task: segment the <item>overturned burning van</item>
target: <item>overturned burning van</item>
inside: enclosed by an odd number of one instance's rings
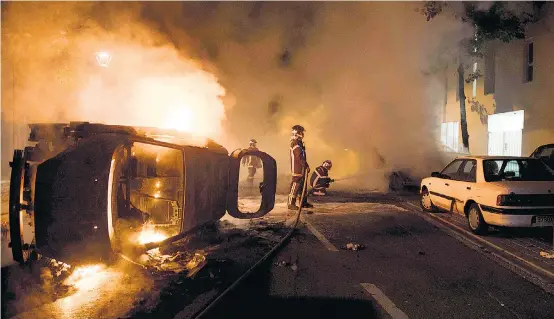
[[[37,144],[14,152],[10,185],[10,234],[13,259],[21,263],[40,255],[70,263],[77,263],[110,259],[117,254],[126,254],[150,249],[176,240],[199,227],[222,218],[226,211],[233,217],[246,219],[262,217],[274,208],[276,181],[276,161],[264,152],[238,149],[229,155],[225,148],[208,139],[196,140],[179,132],[149,128],[107,125],[84,122],[72,122],[68,124],[31,124],[29,141]],[[241,158],[248,155],[260,157],[263,164],[263,181],[260,185],[261,203],[257,212],[240,212],[238,206],[238,181]],[[24,234],[24,227],[29,228],[32,235]]]

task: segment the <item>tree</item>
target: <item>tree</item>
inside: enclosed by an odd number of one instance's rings
[[[541,18],[545,2],[539,2],[525,3],[524,5],[508,7],[507,3],[494,1],[488,8],[479,7],[479,3],[473,2],[469,3],[463,2],[459,11],[452,11],[454,17],[462,23],[470,23],[474,28],[473,36],[462,40],[460,44],[461,49],[458,55],[457,67],[458,81],[458,90],[460,105],[460,121],[462,136],[462,142],[465,149],[469,152],[469,135],[467,125],[465,83],[470,83],[482,76],[479,69],[470,71],[466,78],[466,72],[473,64],[483,57],[484,46],[487,42],[498,40],[507,43],[517,39],[523,39],[525,35],[525,25],[536,22]],[[420,11],[429,21],[447,10],[448,3],[441,1],[426,1]]]

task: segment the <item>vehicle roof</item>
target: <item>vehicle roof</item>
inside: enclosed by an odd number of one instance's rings
[[[542,145],[536,148],[538,149],[545,148],[554,147],[554,143],[550,144],[548,144]]]
[[[523,159],[528,160],[533,158],[522,156],[494,156],[478,155],[472,156],[474,155],[468,156],[462,156],[455,158],[458,159],[466,159],[485,160],[498,160]]]

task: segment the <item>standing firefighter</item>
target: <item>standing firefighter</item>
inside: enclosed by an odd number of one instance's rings
[[[248,171],[248,175],[247,179],[248,183],[253,184],[254,177],[257,171],[257,169],[262,168],[262,163],[260,158],[256,156],[245,156],[242,160],[242,165],[247,167]],[[257,146],[256,148],[257,142],[254,138],[249,141],[249,146],[248,150],[253,151],[258,151],[258,150]]]
[[[325,160],[321,166],[317,167],[311,176],[310,180],[310,184],[312,187],[312,195],[323,196],[327,195],[326,189],[330,187],[330,183],[335,181],[328,176],[330,171],[332,167],[332,162],[329,160]]]
[[[307,162],[305,144],[304,146],[303,140],[305,129],[299,125],[295,125],[292,129],[292,134],[290,142],[290,151],[291,165],[292,179],[288,202],[288,209],[295,210],[299,208],[296,205],[296,199],[301,196],[304,184],[304,175],[307,169],[309,173],[309,166]],[[309,208],[314,207],[307,202],[307,193],[302,204],[301,202],[302,207]]]

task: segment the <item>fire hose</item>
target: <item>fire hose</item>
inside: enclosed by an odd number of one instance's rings
[[[306,169],[304,175],[304,181],[303,188],[300,200],[295,221],[290,230],[281,240],[277,245],[276,245],[265,255],[255,264],[250,268],[240,277],[234,282],[217,297],[205,307],[192,318],[200,318],[205,315],[211,310],[226,296],[235,289],[259,267],[277,252],[281,248],[286,244],[293,234],[297,228],[300,219],[302,208],[307,191],[309,169]]]

